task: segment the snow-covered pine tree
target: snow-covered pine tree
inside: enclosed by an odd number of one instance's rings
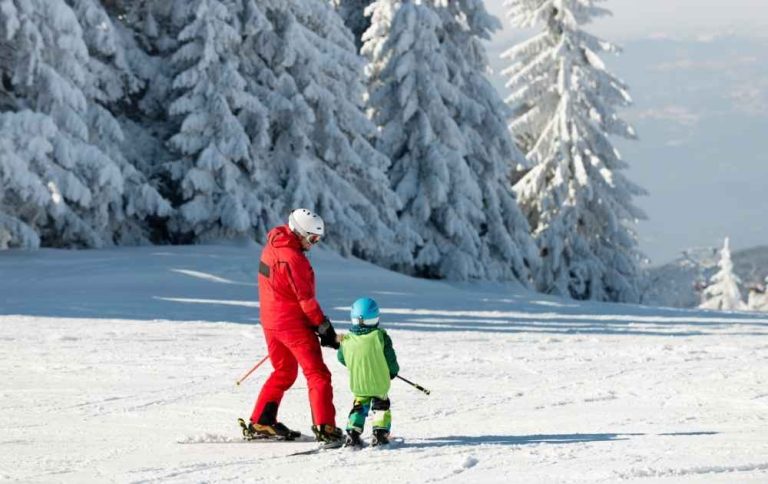
[[[3,59],[2,67],[6,90],[3,97],[4,109],[20,113],[18,118],[27,127],[34,125],[44,127],[44,133],[36,140],[46,140],[25,149],[35,154],[16,156],[16,163],[27,163],[26,170],[19,171],[25,179],[21,180],[14,174],[5,174],[5,189],[18,192],[31,185],[28,177],[37,177],[36,186],[46,186],[51,196],[23,194],[24,208],[19,219],[38,233],[43,244],[51,246],[99,246],[112,243],[112,223],[121,209],[124,181],[119,168],[111,158],[91,142],[88,126],[88,99],[84,92],[94,80],[89,69],[89,56],[77,18],[71,8],[62,0],[33,0],[21,2],[5,2],[0,9],[0,22],[4,29],[0,49]],[[38,116],[30,116],[27,109],[49,117],[55,130]],[[36,245],[33,237],[24,236],[25,245]],[[16,140],[17,149],[29,144]],[[15,139],[16,133],[11,131],[5,139]]]
[[[465,159],[469,151],[466,137],[456,122],[456,110],[459,105],[470,102],[456,86],[452,85],[445,55],[441,49],[438,34],[441,27],[440,17],[426,4],[389,0],[377,0],[371,7],[371,27],[364,35],[363,53],[369,59],[369,113],[381,130],[377,146],[393,160],[389,173],[390,183],[405,204],[399,215],[402,226],[419,235],[414,251],[415,266],[411,271],[420,276],[460,279],[488,277],[493,264],[484,256],[481,236],[486,220],[482,188]]]
[[[407,249],[407,233],[398,231],[396,213],[401,203],[389,186],[385,171],[389,163],[388,158],[372,146],[369,140],[376,134],[376,128],[363,111],[362,61],[355,52],[351,36],[329,4],[322,0],[304,0],[270,5],[262,9],[271,26],[254,34],[251,48],[244,52],[243,61],[251,91],[257,93],[270,110],[269,143],[269,158],[262,177],[266,181],[264,188],[272,194],[272,211],[282,224],[292,208],[304,206],[315,209],[327,222],[326,244],[344,254],[353,254],[386,266],[411,263],[410,253]]]
[[[137,48],[131,38],[125,38],[131,33],[118,28],[113,22],[100,2],[93,0],[66,0],[77,16],[83,29],[84,40],[89,52],[88,68],[92,82],[85,86],[84,92],[88,100],[88,110],[89,138],[120,167],[124,182],[123,203],[114,205],[110,231],[114,240],[122,244],[147,242],[149,229],[147,219],[151,217],[168,217],[172,211],[170,205],[147,180],[147,176],[136,168],[123,154],[127,146],[121,125],[111,112],[120,112],[119,106],[129,104],[129,99],[145,87],[146,82],[135,73],[127,52]]]
[[[347,28],[352,32],[356,48],[359,51],[363,44],[362,37],[365,32],[370,26],[370,17],[366,14],[366,10],[373,2],[373,0],[332,0],[332,2]]]
[[[719,269],[717,273],[712,276],[709,284],[702,293],[702,302],[699,307],[704,309],[727,310],[742,310],[746,309],[739,289],[740,279],[734,272],[729,245],[729,238],[726,237],[721,252],[721,256],[718,265]]]
[[[206,32],[213,40],[215,31],[198,31],[201,37],[194,39],[180,38],[182,31],[192,24],[209,22],[205,17],[213,12],[214,22],[223,22],[216,15],[221,9],[198,11],[201,3],[184,0],[124,0],[113,12],[132,33],[136,45],[129,53],[128,59],[135,72],[146,82],[146,88],[136,98],[122,123],[129,136],[140,141],[126,144],[124,148],[127,157],[152,178],[178,207],[189,201],[184,197],[192,194],[189,181],[201,170],[196,167],[190,172],[195,156],[181,154],[178,144],[188,138],[195,142],[195,129],[208,129],[204,135],[209,143],[237,141],[242,148],[247,140],[247,158],[226,161],[227,170],[210,170],[216,182],[208,195],[198,194],[204,198],[236,197],[246,211],[249,222],[247,227],[236,229],[224,227],[220,214],[210,213],[211,220],[204,221],[194,229],[183,218],[190,213],[188,205],[184,214],[180,212],[157,234],[173,242],[190,242],[201,239],[251,234],[262,241],[269,226],[282,221],[272,211],[270,200],[277,197],[267,164],[270,153],[269,112],[265,103],[272,89],[259,87],[260,80],[271,75],[270,66],[263,60],[274,55],[276,45],[263,42],[263,33],[270,30],[271,26],[263,11],[265,2],[260,0],[236,0],[221,2],[226,8],[225,29],[217,39],[204,44]],[[220,77],[214,61],[196,85],[181,90],[177,78],[185,67],[202,68],[210,59],[201,57],[203,45],[217,45],[219,50],[211,50],[226,67],[227,74],[234,82],[224,93],[229,111],[227,127],[235,129],[234,135],[213,123],[209,126],[196,127],[184,123],[186,119],[200,119],[205,110],[213,109],[218,91],[205,92],[205,86],[214,87],[216,82],[227,81]],[[195,102],[214,100],[202,104],[195,113],[175,113],[183,99],[196,98]],[[221,184],[234,167],[240,170],[235,187],[230,176],[228,189]],[[233,95],[248,97],[248,109],[235,107]],[[199,60],[181,60],[179,52],[196,52],[192,55]],[[186,196],[182,182],[189,175]],[[229,35],[229,40],[224,42],[222,35]]]
[[[121,152],[125,159],[149,180],[154,187],[175,205],[179,206],[177,183],[169,178],[168,163],[179,158],[167,141],[178,131],[178,123],[170,120],[168,112],[169,104],[179,94],[173,92],[173,80],[178,68],[170,60],[179,45],[178,34],[187,25],[193,3],[186,0],[122,0],[105,4],[118,34],[122,37],[126,62],[132,74],[139,78],[143,89],[122,98],[120,104],[118,121],[124,134]],[[163,242],[176,240],[169,230],[169,216],[148,219],[152,240]]]
[[[763,283],[752,287],[749,290],[747,304],[747,309],[751,311],[768,312],[768,277],[766,277]]]
[[[524,282],[538,269],[539,259],[535,244],[531,238],[529,225],[519,209],[511,188],[510,171],[529,165],[514,143],[506,125],[511,113],[485,75],[490,71],[483,40],[489,40],[494,32],[502,27],[500,21],[486,11],[482,0],[458,0],[449,2],[430,0],[441,21],[438,37],[446,57],[451,84],[458,87],[462,95],[457,102],[450,102],[458,128],[466,138],[465,160],[481,187],[486,220],[480,228],[483,258],[489,261],[488,274],[493,279],[509,278],[511,274]]]
[[[45,179],[39,172],[40,168],[50,165],[55,140],[60,135],[53,121],[49,116],[27,110],[16,112],[0,112],[0,249],[6,249],[10,247],[25,248],[36,248],[40,246],[39,227],[47,223],[50,211],[55,211],[58,204],[62,202],[60,194],[52,183],[47,185]]]
[[[258,188],[251,175],[251,140],[243,126],[243,120],[266,116],[264,107],[256,97],[246,91],[246,82],[239,71],[239,53],[241,39],[237,5],[233,2],[214,0],[197,0],[189,5],[188,22],[178,34],[179,45],[170,60],[176,68],[173,86],[176,95],[169,107],[169,113],[178,123],[177,131],[168,141],[179,158],[167,164],[169,177],[174,183],[175,198],[180,202],[177,214],[170,222],[171,232],[188,241],[250,234],[252,225],[251,212],[259,212]]]
[[[245,83],[241,90],[261,103],[266,110],[237,111],[236,116],[250,144],[247,160],[237,162],[243,170],[240,180],[252,184],[246,206],[251,229],[259,240],[263,240],[267,229],[284,221],[291,209],[301,206],[310,207],[322,214],[328,223],[327,245],[345,254],[352,253],[381,264],[408,263],[410,255],[396,230],[398,199],[386,181],[387,157],[374,149],[369,141],[377,131],[363,111],[362,61],[356,54],[351,36],[328,2],[321,0],[298,0],[287,2],[256,0],[226,0],[233,22],[226,21],[238,29],[239,39],[221,59],[232,63]],[[180,45],[178,33],[190,23],[191,13],[184,8],[197,3],[132,0],[124,16],[147,54],[154,59],[162,59],[170,52],[194,49]],[[156,132],[162,132],[163,124],[154,107],[163,103],[162,89],[154,93],[148,92],[139,105],[157,124]],[[176,163],[173,174],[178,176],[185,172],[185,166]],[[167,186],[173,187],[177,182],[164,176]]]
[[[523,28],[542,27],[542,32],[504,52],[503,57],[513,62],[503,73],[508,77],[507,87],[513,92],[506,100],[514,111],[510,128],[520,147],[535,165],[515,186],[520,206],[528,219],[539,247],[543,264],[539,284],[541,291],[577,298],[616,301],[637,301],[642,273],[639,266],[641,259],[633,226],[636,220],[645,218],[643,212],[632,204],[632,197],[645,194],[644,190],[627,179],[620,171],[628,167],[610,142],[609,135],[636,138],[633,129],[618,117],[615,109],[632,103],[625,84],[608,72],[597,54],[620,52],[617,46],[590,35],[580,27],[595,16],[607,14],[606,10],[595,5],[602,0],[507,0],[512,25]]]

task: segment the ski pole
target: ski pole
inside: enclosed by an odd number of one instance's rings
[[[423,387],[404,378],[399,375],[396,376],[396,377],[410,385],[421,391],[427,395],[430,395],[431,391]]]
[[[241,383],[243,381],[260,366],[268,359],[269,355],[267,355],[262,359],[251,369],[242,377],[238,380],[237,379],[236,384],[238,387]]]

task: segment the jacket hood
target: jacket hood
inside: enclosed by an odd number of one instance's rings
[[[276,248],[287,247],[302,250],[301,243],[298,238],[290,229],[287,225],[282,225],[271,230],[268,235],[268,244]]]

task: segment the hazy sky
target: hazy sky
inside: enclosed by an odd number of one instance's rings
[[[607,0],[600,5],[614,12],[612,17],[596,20],[592,30],[596,33],[619,41],[662,33],[670,35],[695,36],[726,32],[737,32],[758,35],[768,35],[768,0]],[[501,19],[507,28],[509,23],[504,15],[504,0],[485,0],[486,7]]]
[[[768,0],[609,0],[602,5],[613,11],[613,16],[602,19],[587,27],[589,31],[624,47],[624,55],[604,57],[610,71],[627,82],[634,100],[634,106],[619,113],[638,130],[640,141],[613,140],[631,167],[625,173],[630,179],[647,189],[651,195],[634,200],[650,217],[639,225],[640,248],[658,265],[678,256],[685,248],[720,245],[724,236],[730,236],[732,248],[737,249],[768,244]],[[497,73],[507,64],[498,55],[521,38],[521,33],[510,27],[504,13],[503,0],[486,0],[487,8],[504,22],[504,31],[497,33],[488,46],[491,67]],[[494,74],[491,78],[504,98],[508,94],[499,75]]]

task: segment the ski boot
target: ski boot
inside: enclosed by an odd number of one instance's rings
[[[347,429],[347,434],[346,439],[344,445],[346,447],[359,448],[363,448],[363,443],[360,437],[360,432],[354,429]]]
[[[315,436],[316,441],[322,442],[324,447],[328,448],[339,447],[344,444],[343,434],[340,428],[330,425],[324,424],[322,425],[313,425],[312,430]]]
[[[385,445],[389,444],[389,432],[385,429],[373,429],[373,436],[371,444],[373,447],[378,446]]]
[[[243,436],[245,440],[257,440],[261,439],[280,440],[292,441],[300,437],[302,433],[290,429],[280,422],[270,425],[266,425],[250,422],[246,425],[244,419],[238,419],[242,429]]]

